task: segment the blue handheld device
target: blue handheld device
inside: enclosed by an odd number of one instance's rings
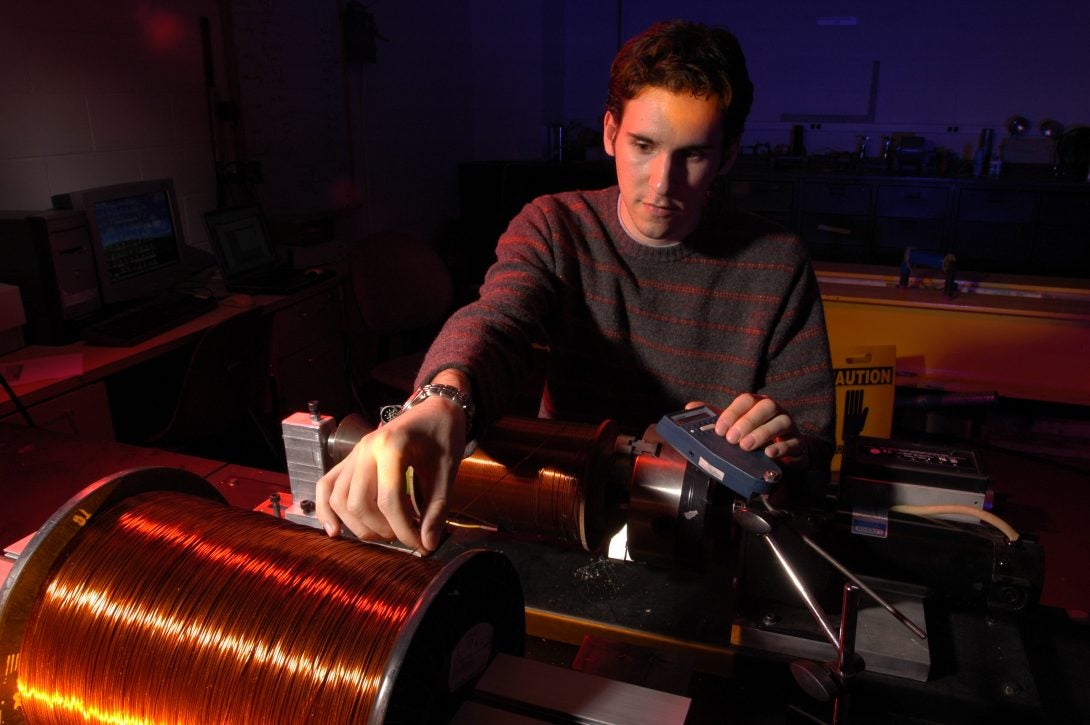
[[[656,430],[663,439],[700,470],[740,496],[747,499],[754,495],[767,493],[782,478],[782,470],[776,462],[764,454],[763,450],[745,451],[715,433],[714,428],[718,414],[706,406],[665,415],[656,425]]]

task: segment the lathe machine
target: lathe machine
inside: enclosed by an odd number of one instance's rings
[[[7,576],[0,605],[0,643],[7,661],[0,688],[0,722],[154,722],[162,711],[204,722],[330,722],[720,722],[791,721],[791,715],[832,722],[879,721],[890,708],[941,723],[922,702],[931,697],[951,718],[996,707],[1032,716],[1040,704],[1017,637],[1017,619],[1036,604],[1043,577],[1043,553],[1033,537],[1016,531],[995,512],[987,474],[974,450],[865,438],[848,441],[839,482],[795,480],[766,458],[707,440],[708,419],[702,410],[673,412],[638,436],[622,434],[610,420],[593,425],[511,417],[495,422],[460,468],[449,510],[447,534],[435,555],[423,559],[386,545],[365,545],[315,532],[314,483],[371,429],[361,418],[331,419],[314,406],[283,420],[289,486],[252,511],[234,510],[196,476],[172,469],[142,469],[113,475],[75,497],[19,547],[9,547]],[[580,676],[531,655],[545,641],[579,647]],[[719,709],[701,708],[707,682],[717,682]],[[790,691],[760,674],[769,671],[790,673]],[[993,675],[980,676],[981,659]]]

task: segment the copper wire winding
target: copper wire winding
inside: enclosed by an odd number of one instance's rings
[[[602,482],[607,478],[605,471],[617,434],[614,422],[608,421],[595,425],[508,416],[496,422],[477,451],[461,462],[449,507],[452,514],[494,524],[502,530],[580,545],[589,550],[596,549],[603,527]]]
[[[27,723],[115,723],[120,725],[162,723],[363,723],[375,702],[395,640],[442,563],[316,535],[302,527],[286,526],[269,517],[178,494],[158,492],[131,497],[92,519],[73,548],[57,566],[28,621],[21,650],[18,689]]]

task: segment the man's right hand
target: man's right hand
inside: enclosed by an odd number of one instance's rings
[[[316,514],[329,536],[338,536],[344,526],[362,540],[385,541],[396,539],[417,551],[430,552],[437,548],[445,521],[449,494],[466,445],[466,414],[456,402],[439,396],[432,396],[411,408],[363,438],[346,457],[323,476],[316,484]],[[468,391],[468,381],[459,373],[444,371],[434,380]],[[407,471],[411,467],[412,487],[407,486]]]

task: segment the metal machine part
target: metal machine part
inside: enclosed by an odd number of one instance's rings
[[[291,488],[292,504],[285,512],[285,517],[297,523],[318,526],[317,521],[313,516],[316,484],[320,477],[331,468],[333,461],[332,450],[344,451],[344,441],[338,442],[335,432],[339,429],[334,418],[320,413],[317,401],[310,401],[307,412],[298,412],[281,421],[287,467]],[[351,425],[345,432],[355,429]]]
[[[865,662],[856,654],[855,646],[858,612],[859,587],[853,583],[847,583],[844,587],[836,660],[829,662],[819,663],[809,660],[797,660],[791,663],[791,672],[799,686],[811,697],[823,702],[833,701],[832,724],[848,722],[850,697],[849,684],[862,669]]]
[[[794,595],[767,573],[767,565],[776,565],[760,547],[733,546],[732,507],[738,498],[668,444],[653,424],[641,436],[619,435],[612,425],[574,426],[556,421],[508,418],[489,427],[477,452],[463,461],[450,507],[454,523],[490,526],[507,533],[572,544],[597,552],[606,538],[626,527],[628,557],[635,561],[668,567],[701,568],[709,556],[726,553],[719,545],[729,543],[731,556],[738,559],[742,601],[795,601]],[[868,580],[894,581],[951,605],[1010,612],[1021,612],[1037,601],[1043,582],[1043,550],[1031,535],[1014,542],[987,526],[943,519],[925,519],[879,510],[874,525],[862,526],[857,504],[872,502],[874,491],[883,493],[879,504],[928,503],[951,499],[976,510],[991,508],[990,481],[973,450],[940,448],[909,442],[860,438],[847,448],[842,472],[842,498],[811,508],[787,505],[793,531],[814,541]],[[289,467],[293,499],[287,518],[318,527],[311,507],[317,460],[327,467],[342,459],[371,428],[357,416],[348,416],[332,430],[326,417],[298,414],[285,421],[286,446],[300,461]],[[800,541],[800,550],[787,553],[815,580],[810,586],[830,604],[840,599],[840,584],[829,579],[830,563]],[[914,661],[919,657],[911,644],[903,655]],[[922,594],[919,603],[912,616],[922,622]]]
[[[529,537],[541,537],[567,544],[575,544],[587,551],[598,551],[605,535],[614,525],[608,499],[610,460],[618,433],[614,421],[606,420],[596,425],[509,416],[493,423],[472,454],[461,462],[448,508],[452,518],[491,524],[499,530]]]
[[[687,459],[673,447],[665,443],[652,426],[644,434],[643,443],[656,442],[656,446],[639,454],[632,462],[627,515],[628,537],[628,552],[633,560],[668,566],[682,563],[696,567],[703,561],[708,542],[705,535],[709,520],[714,518],[712,499],[716,489],[714,481],[693,466],[688,465]]]
[[[649,426],[642,439],[619,434],[611,420],[592,425],[511,416],[493,423],[473,454],[462,461],[449,507],[454,525],[483,525],[523,536],[541,537],[595,551],[604,546],[604,539],[628,525],[628,552],[633,560],[665,565],[699,565],[707,549],[709,524],[716,516],[711,503],[729,493],[692,465]],[[327,416],[320,416],[315,410],[290,416],[283,423],[293,504],[285,510],[286,519],[319,528],[313,506],[315,482],[324,472],[348,455],[359,440],[374,428],[357,415],[346,416],[338,426]],[[717,509],[729,529],[729,499]]]
[[[848,684],[865,666],[863,658],[857,655],[856,647],[859,612],[859,591],[864,593],[920,640],[926,639],[926,632],[909,617],[804,534],[798,534],[801,541],[848,580],[843,585],[839,627],[836,632],[829,618],[775,538],[774,532],[784,519],[766,503],[767,511],[757,511],[741,506],[735,509],[734,520],[747,531],[756,535],[767,544],[780,567],[827,641],[835,648],[837,655],[834,663],[818,663],[811,660],[797,661],[792,664],[792,671],[799,685],[811,696],[822,701],[833,701],[833,723],[840,722],[846,715],[848,699]]]
[[[840,501],[846,509],[887,509],[896,505],[958,504],[981,510],[991,509],[993,501],[990,479],[976,453],[971,449],[874,438],[860,436],[845,444],[840,479]],[[954,520],[973,521],[963,516]]]
[[[448,507],[451,525],[489,528],[578,545],[588,551],[598,550],[605,535],[616,530],[617,486],[613,485],[613,455],[618,434],[614,422],[607,420],[596,425],[510,416],[494,422],[471,455],[462,460]],[[295,522],[319,528],[313,505],[316,482],[325,472],[344,458],[373,427],[358,415],[347,415],[338,426],[329,416],[320,416],[314,408],[310,413],[296,413],[283,421],[292,503],[284,515]]]
[[[1011,612],[1025,611],[1038,602],[1044,579],[1044,550],[1034,536],[1028,535],[1011,542],[1004,534],[983,524],[923,518],[893,513],[883,519],[882,536],[861,533],[858,517],[847,511],[840,511],[813,532],[830,549],[851,560],[856,571],[866,576],[895,579],[927,587],[932,597],[952,606]]]
[[[1043,553],[1035,538],[977,522],[992,515],[991,481],[974,450],[914,442],[860,437],[846,444],[838,497],[823,506],[782,511],[794,535],[780,542],[812,593],[814,602],[831,606],[843,593],[828,567],[834,556],[849,563],[861,582],[868,582],[914,622],[923,622],[926,602],[930,620],[945,611],[989,612],[989,616],[1024,611],[1037,601],[1043,581]],[[815,627],[793,589],[780,577],[772,576],[778,557],[746,536],[742,543],[738,576],[739,603],[733,641],[739,647],[814,660],[821,656],[822,640],[829,640],[829,626]],[[907,633],[878,607],[860,605],[858,649],[869,671],[922,681],[931,675],[931,652],[926,643]],[[959,509],[968,515],[922,518],[899,512],[904,505],[918,509]]]
[[[928,587],[934,597],[952,605],[1012,612],[1023,611],[1038,601],[1044,578],[1043,551],[1034,536],[1019,536],[1007,526],[997,529],[977,522],[981,520],[1002,521],[990,513],[994,502],[991,480],[974,449],[935,444],[861,437],[846,444],[840,479],[840,494],[835,516],[814,530],[829,547],[851,557],[857,571],[865,575],[906,581]],[[900,513],[906,506],[921,511],[953,511],[924,518]]]
[[[853,658],[859,654],[868,671],[926,682],[931,670],[931,656],[924,627],[923,591],[904,588],[890,591],[857,575],[795,526],[785,512],[738,507],[734,514],[735,521],[752,536],[744,537],[738,582],[739,604],[731,641],[740,648],[808,659],[812,663],[792,667],[800,686],[813,695],[810,687],[818,684],[820,669],[833,673],[825,700],[839,698],[848,679],[864,666]],[[834,619],[826,615],[826,607],[841,604],[839,631]],[[812,664],[827,661],[829,644],[838,652],[837,666]],[[848,596],[847,586],[866,593],[868,600],[864,606],[855,595]],[[844,639],[850,636],[851,657],[845,658]],[[780,528],[793,535],[780,538],[772,535]],[[757,539],[767,546],[750,546]],[[832,577],[833,572],[839,573],[844,579]]]

